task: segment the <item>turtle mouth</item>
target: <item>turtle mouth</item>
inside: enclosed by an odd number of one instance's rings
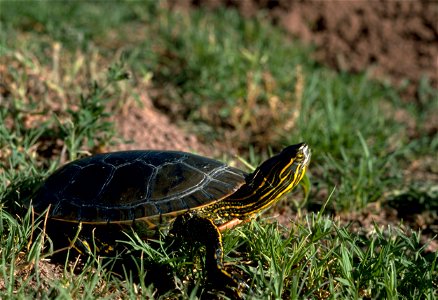
[[[300,152],[301,152],[303,156],[302,165],[307,166],[309,164],[311,157],[311,150],[309,146],[305,143],[304,143],[300,146],[299,151]]]

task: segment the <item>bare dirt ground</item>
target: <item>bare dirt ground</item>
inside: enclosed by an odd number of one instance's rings
[[[169,117],[155,109],[146,91],[141,96],[141,108],[137,105],[131,105],[125,108],[122,113],[114,116],[114,121],[119,132],[117,136],[129,142],[115,145],[111,150],[155,149],[160,150],[169,149],[182,151],[193,152],[206,155],[211,154],[212,149],[200,143],[195,135],[190,134],[180,128],[175,124],[172,123]]]
[[[263,9],[274,22],[304,42],[316,45],[316,59],[322,63],[339,70],[359,72],[371,67],[372,75],[381,80],[387,81],[395,85],[401,85],[407,78],[409,82],[404,93],[407,99],[417,96],[417,87],[422,77],[427,76],[436,88],[438,83],[438,3],[434,1],[368,1],[362,0],[340,1],[301,1],[279,0],[198,0],[191,3],[199,6],[216,7],[223,5],[237,7],[244,16],[251,16]]]

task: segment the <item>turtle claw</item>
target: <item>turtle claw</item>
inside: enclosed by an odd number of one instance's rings
[[[235,283],[237,283],[237,288],[233,289],[237,295],[237,298],[240,299],[244,299],[243,295],[246,294],[248,294],[251,290],[248,284],[247,284],[241,280]]]
[[[230,274],[222,269],[211,270],[211,272],[207,273],[207,277],[210,284],[216,289],[222,291],[229,297],[233,299],[244,299],[243,295],[250,292],[250,288],[248,284],[247,284],[238,276]]]

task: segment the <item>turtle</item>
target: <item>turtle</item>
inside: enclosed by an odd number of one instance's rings
[[[292,190],[302,179],[307,169],[311,155],[310,147],[304,142],[284,148],[280,153],[263,162],[251,174],[216,160],[190,153],[174,151],[140,150],[114,152],[98,154],[70,162],[60,168],[47,178],[32,201],[31,205],[37,214],[46,213],[49,219],[72,227],[84,224],[96,228],[116,227],[121,231],[132,228],[148,238],[152,231],[168,230],[176,238],[206,246],[204,267],[209,280],[239,289],[243,284],[238,278],[225,270],[223,260],[222,231],[250,219],[275,203],[286,193]]]

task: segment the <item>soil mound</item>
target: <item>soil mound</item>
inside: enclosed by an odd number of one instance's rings
[[[438,87],[438,3],[433,1],[306,1],[272,0],[199,0],[191,2],[198,6],[217,7],[221,5],[237,7],[243,15],[250,16],[261,10],[265,10],[275,23],[282,26],[293,35],[308,43],[316,44],[317,49],[316,56],[317,60],[339,70],[358,72],[370,67],[373,76],[379,79],[388,80],[393,84],[400,85],[408,78],[409,82],[405,97],[412,97],[417,95],[420,80],[425,76],[429,78],[433,87]]]

